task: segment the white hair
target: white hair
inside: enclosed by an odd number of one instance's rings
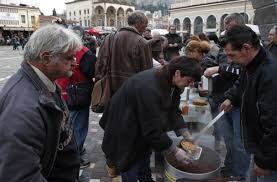
[[[157,31],[152,31],[152,35],[154,39],[154,37],[159,37],[160,35],[161,34]]]
[[[24,52],[24,60],[27,61],[40,61],[41,59],[41,55],[44,51],[48,51],[54,57],[58,57],[59,55],[68,51],[75,51],[79,49],[81,47],[82,43],[80,37],[71,30],[56,24],[52,24],[43,27],[34,32],[27,43]]]

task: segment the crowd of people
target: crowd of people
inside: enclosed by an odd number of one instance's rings
[[[153,182],[150,165],[150,157],[153,151],[164,154],[171,154],[178,161],[185,164],[192,162],[185,151],[174,144],[166,131],[175,131],[176,135],[192,142],[192,136],[179,108],[181,95],[185,87],[192,87],[199,82],[202,75],[212,78],[213,90],[207,96],[213,117],[223,110],[227,113],[214,125],[215,151],[220,152],[225,144],[227,153],[220,174],[225,177],[236,176],[242,181],[253,182],[277,182],[277,116],[277,98],[274,93],[277,89],[276,73],[277,65],[277,58],[276,54],[277,36],[276,26],[269,31],[269,45],[264,47],[256,33],[244,24],[243,17],[237,13],[228,15],[225,19],[225,35],[219,38],[214,34],[202,34],[190,36],[183,44],[182,38],[176,33],[176,25],[169,26],[169,33],[163,36],[153,32],[147,27],[148,23],[147,17],[140,10],[129,14],[127,21],[128,25],[109,35],[101,43],[98,55],[96,55],[97,40],[79,27],[68,28],[55,24],[42,27],[32,34],[24,49],[24,56],[20,69],[7,81],[0,94],[0,181],[18,182],[25,181],[62,182],[77,182],[79,177],[79,168],[89,167],[89,162],[84,157],[86,150],[84,146],[88,131],[90,105],[94,111],[104,113],[99,123],[104,131],[102,149],[106,159],[107,172],[110,177],[121,176],[123,182]],[[101,98],[97,101],[91,98],[91,94]],[[180,56],[180,52],[184,46],[184,55]],[[94,93],[99,91],[98,85],[102,94]]]

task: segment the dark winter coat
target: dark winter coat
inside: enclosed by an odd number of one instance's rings
[[[100,121],[101,127],[105,130],[102,147],[106,157],[114,161],[121,171],[127,170],[135,163],[144,157],[151,148],[157,151],[163,151],[167,149],[171,146],[172,142],[165,132],[168,128],[177,132],[186,126],[179,110],[179,102],[181,91],[178,89],[172,89],[171,83],[172,79],[166,74],[168,70],[156,71],[156,69],[152,69],[144,71],[133,76],[127,80],[111,99],[109,106],[105,111]]]
[[[273,60],[277,61],[277,43],[273,44],[275,43],[270,43],[272,44],[269,44],[266,48]]]
[[[241,105],[241,113],[242,135],[246,150],[250,153],[254,153],[254,162],[260,167],[264,169],[277,170],[277,104],[277,95],[276,97],[277,89],[277,62],[269,58],[264,49],[261,49],[253,61],[249,63],[241,74],[239,80],[235,83],[234,87],[224,94],[229,98],[234,106]]]
[[[164,36],[168,39],[168,44],[172,44],[176,43],[179,45],[176,47],[167,47],[165,50],[166,55],[166,59],[167,61],[171,61],[172,58],[179,55],[179,50],[183,47],[182,38],[177,34],[171,34],[169,33]]]
[[[65,114],[68,113],[65,103],[61,98],[60,91],[58,88],[56,94],[50,92],[28,63],[23,63],[18,72],[10,78],[3,88],[0,94],[0,176],[0,182],[21,182],[25,181],[44,182],[75,182],[79,174],[79,165],[80,161],[75,140],[73,136],[73,128]]]
[[[202,62],[201,61],[201,66],[204,70],[210,67],[219,66],[219,72],[218,70],[219,75],[212,78],[212,93],[210,93],[209,98],[210,98],[217,104],[221,104],[225,99],[224,93],[230,88],[232,87],[235,82],[238,78],[241,71],[241,67],[240,65],[232,64],[227,63],[227,57],[225,53],[224,52],[223,48],[220,48],[217,55],[215,57],[209,54],[205,55]]]

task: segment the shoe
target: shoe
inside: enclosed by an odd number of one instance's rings
[[[118,176],[119,175],[119,171],[117,170],[116,166],[110,166],[106,165],[106,169],[109,177],[114,178]]]
[[[221,170],[221,176],[224,177],[231,177],[232,176],[232,172],[231,169],[228,168],[224,166],[225,167],[221,167],[220,172]]]
[[[80,169],[88,168],[90,166],[90,162],[85,160],[81,158],[80,165]]]

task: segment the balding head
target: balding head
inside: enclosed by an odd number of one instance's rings
[[[136,11],[132,13],[128,16],[127,20],[128,24],[128,25],[136,28],[141,35],[145,30],[145,28],[146,28],[148,24],[148,20],[144,13],[140,11]]]
[[[232,28],[233,26],[238,25],[244,25],[244,19],[242,15],[238,13],[233,13],[229,15],[224,19],[224,24],[225,30],[228,30]]]
[[[274,26],[270,31],[268,36],[270,43],[275,43],[276,45],[277,41],[277,26]]]

